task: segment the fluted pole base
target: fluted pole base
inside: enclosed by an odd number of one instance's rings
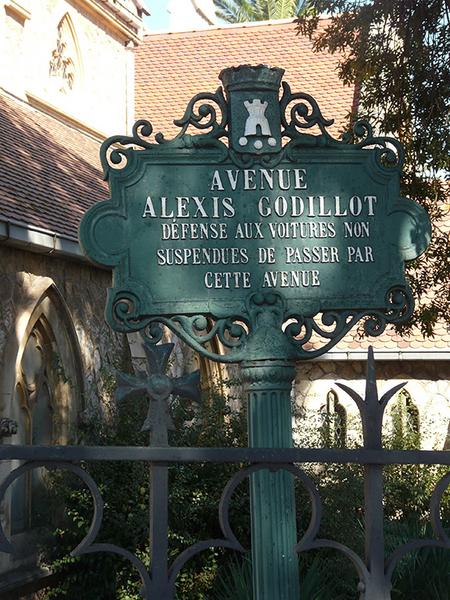
[[[272,472],[265,470],[252,475],[251,482],[252,547],[253,583],[253,600],[298,600],[300,595],[299,586],[298,558],[294,548],[297,540],[294,483],[292,475],[284,471]],[[248,415],[249,447],[286,448],[292,447],[291,387],[295,374],[294,364],[289,361],[277,361],[263,360],[243,363],[242,373],[248,397]]]

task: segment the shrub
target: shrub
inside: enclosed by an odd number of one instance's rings
[[[43,559],[56,572],[62,575],[62,584],[46,593],[46,598],[76,598],[82,589],[83,600],[134,600],[139,598],[140,579],[128,562],[108,553],[97,553],[72,559],[68,554],[88,531],[92,516],[92,500],[89,492],[81,482],[63,473],[58,473],[52,477],[53,497],[57,505],[63,503],[65,516],[54,530],[52,545],[45,548]],[[218,509],[221,494],[227,482],[240,466],[233,464],[179,464],[169,468],[169,552],[171,561],[186,548],[199,540],[222,536],[219,526]],[[105,503],[104,517],[98,541],[118,545],[135,553],[146,564],[150,563],[148,537],[148,514],[149,468],[146,463],[134,462],[91,462],[83,465],[97,483]],[[227,407],[225,398],[213,390],[204,395],[202,402],[197,409],[179,399],[175,399],[172,412],[176,430],[170,434],[171,446],[217,446],[246,445],[245,421],[243,415],[232,411]],[[112,422],[94,421],[83,431],[84,442],[93,445],[145,445],[148,441],[147,435],[139,431],[147,411],[147,400],[143,398],[125,401]],[[177,596],[179,600],[206,599],[214,583],[223,552],[219,549],[204,552],[190,560],[177,579]],[[247,489],[242,485],[235,495],[231,511],[231,518],[235,532],[245,542],[249,530]]]

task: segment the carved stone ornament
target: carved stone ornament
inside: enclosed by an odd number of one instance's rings
[[[4,438],[10,437],[17,434],[18,427],[17,422],[12,419],[8,418],[0,418],[0,440]]]
[[[293,93],[286,82],[281,82],[283,69],[246,65],[221,71],[223,86],[214,93],[199,93],[189,103],[184,116],[175,122],[181,133],[169,141],[159,132],[151,142],[152,126],[148,121],[137,121],[130,136],[112,136],[101,147],[101,159],[112,199],[98,203],[87,212],[80,227],[80,241],[87,255],[98,264],[113,267],[114,277],[106,312],[108,322],[115,330],[126,332],[149,329],[150,339],[160,340],[160,325],[166,325],[202,354],[220,362],[242,361],[254,328],[256,306],[278,314],[278,328],[291,358],[302,359],[317,356],[329,350],[362,318],[366,334],[379,335],[388,323],[404,322],[412,313],[413,301],[404,273],[404,262],[422,254],[431,239],[430,221],[424,209],[412,200],[400,197],[400,179],[404,150],[396,139],[375,136],[369,122],[359,121],[351,134],[336,140],[327,132],[333,121],[324,117],[315,99],[303,92]],[[206,346],[216,334],[228,353],[223,357],[206,350]],[[320,348],[309,344],[314,337],[322,340]]]

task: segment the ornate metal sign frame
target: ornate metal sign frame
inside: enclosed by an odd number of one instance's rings
[[[181,130],[174,139],[166,140],[160,132],[150,141],[153,131],[151,123],[142,119],[135,123],[131,136],[113,136],[104,142],[101,149],[101,159],[105,177],[110,183],[112,200],[96,204],[85,216],[80,227],[80,240],[87,254],[96,262],[114,268],[113,288],[109,292],[105,318],[116,331],[129,332],[147,328],[148,337],[156,343],[161,339],[163,325],[167,326],[192,347],[208,358],[222,362],[239,362],[249,357],[248,339],[256,332],[255,327],[263,311],[273,327],[284,332],[283,355],[296,360],[313,358],[327,352],[362,318],[366,335],[380,335],[388,323],[399,323],[408,319],[413,309],[413,299],[403,273],[403,261],[415,258],[425,250],[432,235],[428,215],[417,203],[399,196],[399,183],[404,154],[401,144],[393,138],[375,136],[369,122],[358,121],[351,132],[337,141],[327,130],[334,122],[324,117],[315,99],[306,93],[292,93],[289,84],[282,81],[282,95],[279,99],[279,89],[284,70],[276,68],[244,65],[223,70],[220,75],[225,91],[220,86],[215,93],[200,93],[192,98],[182,118],[174,122]],[[304,164],[311,160],[337,170],[344,164],[379,184],[384,191],[382,223],[378,225],[378,244],[387,248],[375,269],[379,278],[368,278],[364,288],[365,264],[360,268],[358,292],[346,298],[338,298],[351,283],[347,273],[337,296],[326,300],[309,295],[292,298],[287,290],[271,289],[233,290],[221,299],[199,298],[195,290],[185,289],[189,282],[188,267],[184,267],[181,297],[169,269],[165,278],[158,277],[151,288],[166,285],[166,298],[159,302],[141,277],[134,276],[132,267],[138,262],[132,249],[135,232],[129,210],[128,191],[153,168],[165,173],[168,184],[176,169],[184,173],[198,168],[197,177],[204,175],[204,169],[218,165],[250,170],[255,168],[272,169],[282,166]],[[218,337],[225,351],[219,355],[206,348],[214,336]],[[321,339],[321,347],[311,345],[312,338]],[[199,130],[197,135],[188,134],[189,126]],[[383,239],[383,227],[386,231],[385,245]]]

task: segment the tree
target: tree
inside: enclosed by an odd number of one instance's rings
[[[259,21],[280,19],[294,17],[300,13],[304,0],[214,0],[214,3],[217,8],[216,15],[225,21],[233,23],[248,21]]]
[[[408,273],[415,296],[420,300],[409,326],[418,325],[424,334],[431,335],[437,320],[450,320],[449,253],[449,187],[448,183],[450,138],[449,133],[450,83],[450,4],[445,0],[308,0],[305,13],[296,21],[299,33],[312,37],[315,51],[342,52],[339,68],[340,75],[344,82],[358,85],[360,90],[358,118],[366,118],[385,135],[392,135],[403,143],[406,154],[401,193],[420,202],[429,212],[433,225],[433,241],[427,253],[408,267]],[[319,17],[323,13],[329,18],[324,27],[319,27]]]

